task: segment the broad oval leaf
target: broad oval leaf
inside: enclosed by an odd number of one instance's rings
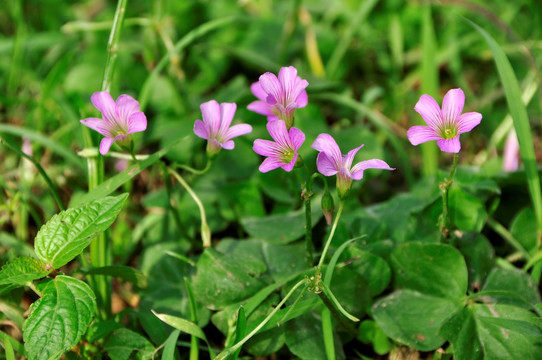
[[[393,268],[396,283],[399,288],[406,288],[418,291],[425,294],[437,297],[452,298],[460,298],[466,295],[468,280],[468,276],[466,264],[464,259],[459,251],[451,246],[440,244],[429,244],[412,242],[414,243],[408,243],[395,249],[390,259],[391,264]]]
[[[393,293],[375,303],[372,308],[372,313],[375,320],[386,335],[396,341],[407,345],[415,349],[423,351],[428,351],[435,350],[445,342],[445,338],[438,335],[441,327],[449,317],[461,310],[462,306],[460,302],[428,295],[416,291],[406,290],[401,290]]]
[[[32,312],[23,325],[23,337],[25,344],[25,348],[31,360],[42,360],[57,359],[65,352],[78,343],[92,320],[96,309],[96,301],[94,293],[86,283],[71,277],[60,275],[48,283],[43,292],[43,297],[34,303],[31,308]]]
[[[71,208],[61,212],[50,219],[46,224],[42,226],[35,239],[35,250],[38,257],[52,268],[56,269],[66,264],[79,254],[86,248],[97,233],[104,231],[112,224],[121,210],[122,206],[128,195],[127,193],[114,197],[107,197],[93,201],[79,208]]]
[[[5,264],[0,271],[0,285],[5,285],[12,284],[23,285],[28,282],[41,278],[49,274],[52,270],[48,270],[45,264],[39,260],[28,257],[20,257],[12,260]]]

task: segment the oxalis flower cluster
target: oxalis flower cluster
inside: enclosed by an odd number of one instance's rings
[[[279,168],[289,172],[304,163],[298,152],[305,140],[305,135],[300,129],[293,127],[295,110],[306,106],[308,102],[307,91],[308,81],[299,77],[296,67],[291,66],[281,68],[278,75],[267,72],[259,77],[259,81],[251,85],[252,92],[258,99],[248,105],[247,109],[268,117],[267,129],[272,140],[258,139],[254,141],[253,149],[257,154],[266,157],[258,169],[263,173]],[[460,135],[471,130],[481,122],[482,114],[475,112],[462,113],[465,99],[462,89],[451,89],[443,98],[442,109],[430,95],[422,95],[414,108],[421,116],[427,126],[412,126],[407,133],[408,140],[414,145],[434,140],[443,152],[458,153],[461,147],[459,140]],[[107,91],[93,93],[91,100],[94,105],[102,114],[102,118],[86,118],[80,122],[104,136],[100,144],[99,150],[102,155],[106,155],[114,142],[118,142],[122,147],[130,148],[130,134],[145,131],[147,124],[147,120],[137,101],[128,95],[121,95],[115,102]],[[316,138],[311,147],[319,152],[316,164],[319,173],[325,176],[337,176],[336,186],[340,197],[344,197],[350,189],[353,180],[361,180],[366,169],[394,170],[385,161],[378,159],[370,159],[353,164],[355,155],[364,145],[358,147],[343,155],[337,143],[331,135],[323,133]],[[194,133],[199,137],[207,140],[207,153],[210,158],[215,157],[221,149],[232,150],[235,145],[233,139],[251,132],[253,128],[247,124],[232,125],[236,110],[236,103],[219,103],[213,100],[201,104],[202,120],[195,120]]]

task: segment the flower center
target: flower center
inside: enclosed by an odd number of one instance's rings
[[[457,136],[457,132],[458,132],[456,127],[445,127],[441,132],[441,136],[445,139],[451,139]]]
[[[294,151],[290,149],[287,149],[283,151],[280,157],[281,161],[286,164],[288,164],[293,160],[295,153]]]

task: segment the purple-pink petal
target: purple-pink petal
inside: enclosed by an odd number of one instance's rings
[[[326,176],[331,176],[337,174],[338,170],[335,163],[329,159],[327,155],[323,152],[318,153],[317,162],[317,168],[320,173]]]
[[[259,82],[255,82],[251,84],[251,90],[254,95],[259,99],[264,102],[267,96],[267,93],[264,91]]]
[[[96,131],[102,135],[107,137],[111,136],[109,129],[108,123],[103,120],[104,119],[94,118],[87,118],[79,121],[86,126]]]
[[[271,73],[267,72],[259,77],[259,81],[262,88],[265,91],[266,95],[265,101],[272,105],[280,101],[283,90],[281,85],[277,77]]]
[[[220,106],[220,112],[221,116],[220,125],[220,132],[225,134],[230,126],[235,114],[236,108],[236,104],[234,103],[221,103]]]
[[[128,95],[124,94],[118,97],[116,103],[116,109],[118,117],[126,122],[133,113],[139,112],[140,108],[139,103],[135,99]]]
[[[299,95],[295,101],[296,105],[297,103],[297,108],[301,108],[305,107],[308,103],[308,98],[307,93],[304,89]]]
[[[259,114],[267,116],[275,116],[270,105],[262,101],[252,101],[247,107],[248,110],[253,111]]]
[[[194,128],[194,132],[198,137],[209,140],[209,134],[205,125],[204,122],[198,119],[198,120],[195,121]]]
[[[141,132],[147,129],[147,121],[146,117],[143,112],[138,111],[138,112],[133,113],[129,116],[128,121],[128,134],[136,132]]]
[[[116,105],[108,91],[104,91],[94,93],[91,97],[91,101],[96,108],[102,113],[103,117],[106,122],[114,122],[117,116],[116,113]]]
[[[221,117],[220,112],[220,107],[218,103],[214,99],[209,101],[201,104],[200,107],[202,114],[203,121],[206,125],[210,136],[216,135],[220,126]]]
[[[352,167],[351,172],[351,178],[355,180],[360,180],[363,176],[363,171],[367,169],[374,169],[391,170],[395,170],[395,168],[391,168],[387,163],[382,160],[378,159],[372,159],[368,160],[359,162]]]
[[[460,116],[457,122],[458,129],[458,133],[461,134],[467,132],[471,130],[481,122],[482,116],[480,113],[474,112],[468,112],[470,113],[465,113]]]
[[[284,121],[278,120],[280,121],[273,121],[267,123],[267,130],[271,136],[280,147],[284,148],[288,147],[292,147],[289,135]]]
[[[298,157],[298,153],[296,152],[293,157],[293,158],[290,162],[286,164],[282,164],[281,166],[285,171],[290,172],[294,167],[296,163]]]
[[[325,153],[329,159],[329,160],[333,162],[336,169],[340,169],[342,160],[342,155],[338,146],[336,142],[332,136],[326,133],[322,133],[317,137],[312,146],[315,150]]]
[[[221,144],[221,147],[227,150],[233,150],[235,146],[234,141],[232,140],[228,140]]]
[[[429,127],[425,126],[413,126],[407,130],[407,136],[412,145],[418,145],[425,142],[433,140],[438,140],[442,138],[436,131]]]
[[[305,141],[305,134],[300,130],[296,128],[292,127],[289,132],[289,137],[294,150],[297,151]]]
[[[115,140],[114,138],[104,137],[101,141],[100,143],[99,150],[102,155],[108,154],[107,153],[114,142]]]
[[[443,119],[446,124],[454,124],[462,113],[465,101],[465,97],[463,91],[459,88],[449,90],[444,97],[442,105],[442,113]]]
[[[260,139],[256,139],[254,142],[253,147],[253,151],[262,156],[271,157],[275,156],[280,153],[277,143],[276,143],[272,141]]]
[[[429,127],[436,130],[440,128],[442,124],[442,115],[441,110],[438,104],[435,99],[428,95],[423,95],[421,96],[414,109],[420,114]]]
[[[343,156],[342,157],[342,164],[346,169],[350,169],[352,165],[353,160],[356,154],[364,145],[358,146],[360,147],[355,148],[347,153],[347,155]]]
[[[252,132],[252,126],[251,126],[247,124],[238,124],[229,128],[227,132],[226,139],[232,139],[239,136],[247,134],[251,132]]]
[[[283,164],[278,158],[272,157],[267,157],[262,163],[259,167],[259,171],[263,173],[265,173],[283,166]]]
[[[437,140],[437,144],[441,150],[442,151],[450,153],[458,153],[461,148],[460,142],[459,139],[459,135],[458,135],[453,138],[449,139],[441,139]]]

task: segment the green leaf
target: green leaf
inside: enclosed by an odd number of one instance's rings
[[[454,245],[463,255],[468,268],[469,282],[470,290],[479,291],[484,283],[495,262],[495,252],[491,244],[484,235],[476,233],[464,233],[462,237],[456,240]]]
[[[134,268],[128,266],[112,265],[114,266],[94,267],[86,268],[81,270],[84,274],[89,275],[106,275],[115,277],[120,278],[133,284],[139,288],[146,288],[148,284],[147,280],[144,274],[140,271]]]
[[[116,197],[108,197],[93,201],[79,208],[71,208],[60,213],[52,217],[46,224],[42,226],[35,239],[35,250],[38,257],[52,268],[57,269],[66,264],[79,254],[86,248],[97,233],[104,231],[112,224],[121,210],[124,202],[129,194],[124,194]]]
[[[521,244],[523,248],[527,250],[528,252],[533,253],[536,248],[537,244],[537,227],[536,220],[534,212],[531,208],[523,208],[514,218],[510,226],[510,232],[515,239]]]
[[[483,201],[468,193],[457,186],[452,186],[449,192],[449,200],[448,204],[449,214],[452,222],[459,230],[480,232],[484,225],[488,216]]]
[[[371,296],[376,296],[386,289],[391,279],[391,271],[390,267],[386,261],[380,257],[354,247],[347,250],[348,257],[343,256],[341,260],[349,262],[349,267],[351,267],[368,282],[371,292]]]
[[[206,306],[215,309],[220,308],[226,305],[236,303],[251,296],[263,287],[264,283],[259,279],[251,276],[245,272],[241,264],[232,260],[227,256],[218,252],[213,249],[207,248],[200,257],[197,264],[197,273],[192,282],[194,292],[198,300]]]
[[[118,329],[123,328],[123,325],[115,321],[111,320],[106,320],[104,321],[98,321],[93,323],[88,329],[86,337],[87,341],[91,343],[95,342],[105,337],[114,331]]]
[[[154,351],[154,347],[146,338],[139,334],[130,330],[123,328],[121,328],[112,333],[104,345],[104,349],[112,360],[145,359],[151,359]]]
[[[360,325],[357,337],[361,342],[366,343],[372,343],[375,352],[380,355],[384,355],[388,353],[392,348],[392,344],[388,338],[375,321],[371,320],[364,320]]]
[[[28,257],[20,257],[12,260],[5,264],[0,271],[0,285],[16,284],[23,285],[34,280],[39,279],[49,274],[53,270],[47,270],[46,265],[39,260]]]
[[[437,297],[410,290],[401,290],[393,293],[375,303],[372,308],[372,313],[375,320],[387,336],[400,343],[421,351],[428,351],[435,350],[443,344],[446,339],[438,334],[441,327],[449,317],[461,309],[461,304],[457,301],[453,301],[446,298]]]
[[[43,291],[43,297],[34,303],[31,308],[32,312],[23,325],[23,338],[25,342],[25,347],[30,359],[42,360],[59,358],[65,352],[78,343],[92,321],[96,308],[96,301],[94,293],[88,285],[81,281],[67,276],[59,275],[54,280],[49,282]]]
[[[461,360],[476,360],[489,359],[493,360],[522,359],[538,359],[542,357],[542,331],[540,327],[540,320],[531,313],[523,309],[506,305],[494,305],[474,304],[453,316],[443,327],[441,332],[452,344],[454,348],[454,359]]]
[[[327,359],[324,347],[321,324],[315,317],[310,314],[306,314],[291,321],[286,324],[286,343],[289,349],[293,354],[301,359],[312,360]],[[340,339],[336,336],[335,341],[336,359],[344,359],[345,357]]]
[[[305,233],[305,212],[303,208],[294,212],[283,214],[270,215],[262,218],[252,217],[242,218],[241,223],[246,232],[253,238],[261,239],[273,244],[286,244],[302,237]],[[322,211],[317,207],[313,207],[312,214],[313,227],[323,215]]]
[[[6,360],[15,360],[15,354],[11,340],[11,337],[7,334],[4,333],[3,340],[4,348]]]
[[[484,292],[491,291],[506,291],[515,294],[533,306],[541,302],[540,294],[534,282],[526,273],[516,269],[503,269],[495,268],[489,275],[482,289]],[[528,305],[515,301],[511,297],[506,300],[504,296],[499,302],[506,303],[511,303],[517,306],[528,307]]]
[[[507,57],[502,49],[496,41],[483,29],[470,20],[467,21],[484,37],[492,52],[502,84],[511,116],[512,116],[520,147],[520,153],[525,169],[528,187],[536,216],[539,232],[542,232],[542,196],[540,186],[540,179],[538,173],[538,165],[535,155],[533,138],[531,132],[531,128],[526,107],[522,100],[522,96],[517,78],[513,69]]]
[[[241,306],[238,311],[236,327],[234,344],[237,343],[243,339],[246,333],[246,318],[244,308]],[[240,352],[241,348],[240,348],[234,353],[233,358],[233,360],[236,360]]]
[[[437,297],[452,298],[460,298],[465,296],[467,289],[468,279],[467,268],[464,260],[460,252],[454,248],[450,246],[442,244],[429,244],[413,242],[400,246],[394,250],[390,258],[391,265],[394,271],[396,285],[400,288],[405,288],[418,291],[425,294]]]

